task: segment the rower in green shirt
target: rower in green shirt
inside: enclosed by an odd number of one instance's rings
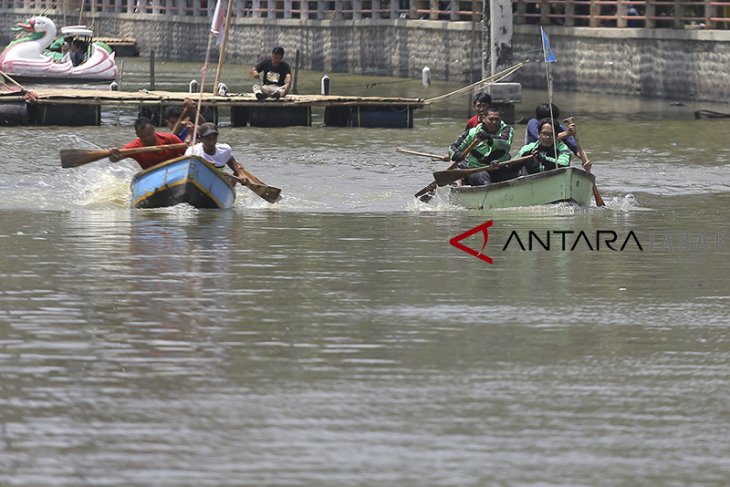
[[[475,127],[465,132],[450,146],[449,153],[452,161],[459,162],[457,167],[461,169],[483,167],[496,164],[510,159],[510,149],[514,132],[513,128],[502,121],[500,112],[496,108],[489,107],[480,116],[481,123]],[[475,186],[488,184],[515,178],[519,175],[519,167],[508,167],[489,172],[485,171],[472,174],[464,178],[464,184]],[[482,141],[467,154],[462,153],[476,139]]]
[[[525,167],[530,174],[554,169],[558,167],[566,167],[570,166],[571,151],[565,143],[559,140],[554,144],[554,137],[558,134],[560,130],[559,126],[553,124],[549,118],[545,118],[538,122],[538,127],[539,139],[522,147],[519,152],[519,157],[534,154],[533,160],[525,163]]]

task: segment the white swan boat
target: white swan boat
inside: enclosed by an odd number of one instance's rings
[[[0,55],[0,70],[14,77],[27,81],[110,81],[116,79],[118,74],[114,53],[102,43],[93,42],[91,31],[82,26],[77,26],[61,29],[62,36],[67,40],[78,39],[86,46],[86,60],[76,66],[68,59],[53,59],[61,57],[47,50],[58,34],[55,23],[47,17],[37,16],[29,19],[27,23],[19,23],[18,26],[29,34],[10,43]]]

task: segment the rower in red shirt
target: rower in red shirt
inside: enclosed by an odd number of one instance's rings
[[[135,122],[134,126],[137,139],[123,146],[121,149],[126,149],[175,144],[179,144],[183,142],[174,134],[165,132],[157,133],[154,125],[150,119],[146,117],[140,117]],[[183,155],[185,151],[184,147],[162,151],[134,154],[127,156],[136,160],[143,170],[147,169],[160,163]],[[113,155],[109,156],[109,161],[116,162],[124,158],[119,152],[118,148],[109,149]]]
[[[475,95],[474,99],[473,104],[476,114],[468,120],[465,131],[468,131],[481,123],[480,119],[480,115],[484,112],[491,106],[492,101],[491,97],[488,93],[480,92]]]

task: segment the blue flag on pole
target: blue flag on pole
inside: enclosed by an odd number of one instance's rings
[[[551,49],[549,42],[548,35],[546,34],[541,25],[541,33],[543,46],[544,60],[547,63],[554,62],[558,62],[554,54]]]

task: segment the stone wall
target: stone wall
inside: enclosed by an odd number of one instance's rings
[[[287,50],[290,63],[296,49],[300,49],[302,69],[326,72],[344,72],[409,77],[419,77],[424,65],[430,66],[433,79],[469,83],[473,78],[473,69],[480,70],[483,61],[472,57],[481,55],[481,25],[475,32],[471,23],[465,22],[365,19],[356,21],[260,19],[243,18],[233,20],[232,34],[228,44],[226,62],[248,65],[268,56],[273,45],[281,45]],[[552,69],[555,89],[572,90],[702,101],[728,101],[730,93],[730,31],[710,31],[591,28],[573,28],[550,26],[547,30],[558,62]],[[209,34],[210,19],[205,17],[123,14],[98,14],[94,29],[105,36],[134,37],[144,57],[154,48],[158,59],[200,61],[204,60]],[[513,47],[515,62],[529,57],[536,61],[521,69],[515,80],[527,87],[545,88],[545,76],[538,25],[521,25],[514,28]],[[7,44],[12,25],[30,16],[29,11],[11,10],[0,18],[0,30]],[[60,24],[60,18],[49,15]]]
[[[552,49],[558,61],[552,68],[553,86],[557,89],[686,100],[726,102],[730,100],[730,31],[674,30],[662,29],[656,30],[625,28],[572,28],[551,26],[547,29]],[[513,45],[516,60],[520,54],[541,48],[539,26],[517,26]],[[520,70],[518,80],[526,87],[545,88],[545,69],[542,63],[542,52],[530,53],[535,62]]]
[[[226,52],[226,62],[250,65],[269,56],[273,47],[279,45],[286,49],[288,62],[293,63],[295,50],[300,49],[300,65],[302,69],[326,72],[343,72],[420,78],[423,66],[430,65],[433,79],[469,81],[475,71],[474,80],[479,79],[481,72],[481,60],[473,58],[480,55],[479,50],[472,50],[472,38],[479,39],[469,23],[464,22],[369,19],[353,21],[234,18]],[[184,61],[201,61],[205,58],[210,26],[210,17],[204,17],[125,14],[97,14],[94,29],[100,35],[111,37],[135,37],[142,56],[147,56],[153,48],[157,58]],[[6,37],[13,25],[31,14],[15,12],[0,19],[0,30]],[[52,15],[47,15],[60,25],[61,19]]]

